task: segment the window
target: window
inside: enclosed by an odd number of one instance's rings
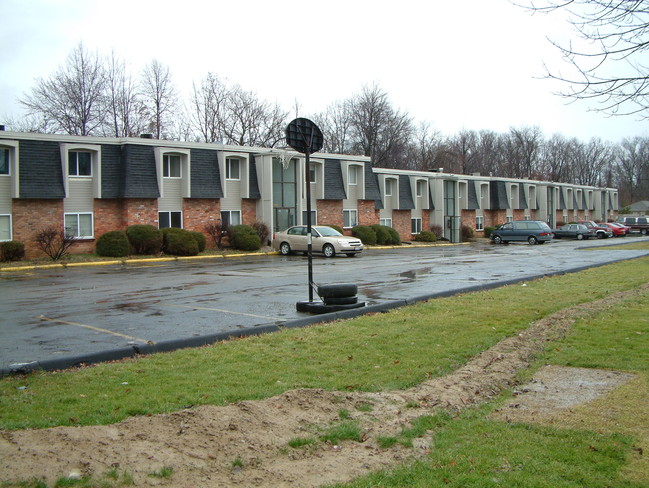
[[[354,210],[349,209],[351,210],[343,210],[343,216],[344,228],[350,228],[355,226],[358,225],[357,212],[357,210],[353,209]]]
[[[181,170],[181,160],[180,155],[163,155],[163,177],[168,178],[181,178],[182,175]]]
[[[240,160],[235,158],[226,158],[226,180],[240,180]]]
[[[357,185],[358,181],[357,177],[358,173],[357,168],[356,166],[349,166],[348,169],[348,184],[351,185]]]
[[[66,235],[83,239],[85,238],[90,239],[94,237],[93,224],[93,213],[68,213],[64,215],[64,226]]]
[[[226,229],[230,226],[237,225],[241,225],[241,211],[221,211],[221,219],[223,228]]]
[[[416,196],[418,197],[422,197],[424,194],[425,182],[423,181],[417,181],[416,186]]]
[[[484,229],[484,217],[482,216],[476,216],[476,220],[475,223],[476,227],[475,230],[478,231],[483,231]]]
[[[68,176],[92,176],[91,153],[86,151],[69,151],[68,158]]]
[[[310,166],[310,183],[316,183],[316,168],[315,164],[311,163]]]
[[[0,175],[9,175],[10,173],[9,152],[9,148],[0,148]]]
[[[317,225],[317,216],[316,211],[312,210],[311,213],[311,225]],[[302,221],[303,225],[307,225],[307,217],[308,215],[307,211],[303,211],[302,214]]]
[[[390,179],[386,179],[385,182],[385,196],[392,196],[393,192],[393,184],[394,180]]]
[[[412,218],[411,221],[411,233],[413,234],[417,234],[421,232],[422,230],[422,219],[420,218]]]
[[[513,221],[513,217],[511,216],[507,216],[506,218],[506,222],[511,222]]]
[[[182,228],[182,212],[166,211],[164,212],[159,212],[158,215],[159,228],[162,229],[171,227],[178,228]]]
[[[0,241],[8,241],[12,240],[11,217],[11,215],[0,215]]]
[[[392,219],[390,218],[381,218],[380,221],[380,225],[388,227],[392,227]]]

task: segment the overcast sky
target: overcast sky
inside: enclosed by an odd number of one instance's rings
[[[145,0],[0,0],[0,12],[4,23],[0,33],[0,120],[22,114],[16,98],[29,91],[37,77],[49,77],[66,59],[71,50],[82,40],[87,49],[108,55],[111,50],[128,61],[132,73],[137,73],[154,58],[169,66],[176,85],[186,97],[192,85],[211,72],[291,111],[297,101],[301,117],[322,111],[331,103],[349,97],[375,82],[388,93],[395,108],[409,113],[416,122],[425,121],[445,135],[452,135],[463,129],[505,132],[511,127],[540,126],[546,138],[556,133],[586,141],[595,136],[617,143],[624,137],[649,136],[649,123],[630,117],[609,118],[588,110],[593,107],[581,102],[570,104],[553,93],[562,86],[544,77],[544,63],[559,70],[562,66],[559,54],[546,37],[563,41],[572,36],[568,26],[560,16],[532,15],[506,0],[392,0],[226,0],[149,1]]]

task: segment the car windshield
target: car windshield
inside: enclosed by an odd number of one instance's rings
[[[316,229],[320,234],[323,237],[330,237],[343,236],[339,232],[332,228],[328,227],[317,227]]]

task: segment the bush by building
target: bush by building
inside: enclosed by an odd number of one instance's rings
[[[22,260],[25,256],[25,247],[23,242],[17,241],[13,241],[0,242],[0,261],[17,261]]]
[[[489,226],[484,228],[484,237],[486,238],[490,238],[492,233],[496,228],[495,226]]]
[[[189,233],[193,236],[197,243],[198,247],[199,253],[205,251],[207,241],[205,236],[202,232],[196,231],[189,231]]]
[[[475,237],[474,235],[474,231],[471,227],[466,225],[462,225],[460,230],[461,236],[460,234],[461,242],[466,242],[473,241]]]
[[[437,237],[433,232],[429,231],[422,231],[416,235],[414,240],[420,242],[433,242],[437,241]]]
[[[261,245],[268,245],[270,242],[270,229],[267,224],[261,221],[256,221],[250,225],[258,235],[260,239]]]
[[[386,245],[391,244],[392,238],[388,227],[378,224],[374,224],[370,226],[374,231],[376,235],[376,243],[380,245]]]
[[[402,243],[401,238],[397,230],[391,227],[387,227],[391,237],[390,244],[395,245],[401,245]]]
[[[435,234],[436,238],[440,241],[444,236],[444,234],[442,226],[438,225],[431,225],[430,227],[430,231]]]
[[[375,245],[377,242],[377,236],[373,228],[369,226],[358,225],[352,228],[352,235],[358,238],[366,245]]]
[[[127,237],[133,253],[139,255],[155,254],[159,253],[162,247],[162,235],[159,229],[151,225],[146,225],[136,224],[128,227],[126,231]]]
[[[256,231],[251,227],[247,225],[237,225],[228,227],[228,234],[231,247],[238,250],[247,251],[253,251],[261,249],[261,241]]]
[[[112,257],[126,257],[129,253],[129,243],[127,235],[124,231],[114,230],[116,231],[110,231],[103,234],[97,239],[96,246],[96,252],[99,256]]]
[[[166,228],[162,230],[163,242],[162,249],[164,253],[177,256],[193,256],[197,255],[199,251],[199,247],[193,235],[188,231],[178,228]]]

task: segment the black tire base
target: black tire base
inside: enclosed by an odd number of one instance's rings
[[[366,302],[358,302],[353,304],[339,305],[328,305],[321,301],[301,301],[296,303],[296,310],[299,312],[303,312],[315,314],[322,314],[357,308],[364,307]]]

